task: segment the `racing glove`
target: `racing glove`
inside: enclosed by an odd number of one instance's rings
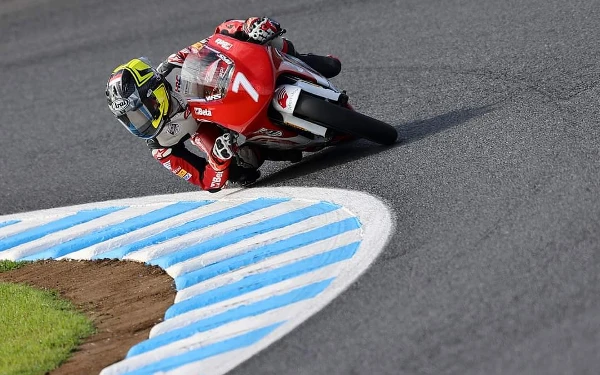
[[[265,17],[252,17],[245,21],[243,28],[244,33],[248,36],[248,41],[253,42],[258,44],[262,44],[273,37],[273,35],[281,31],[281,27],[279,23],[269,18]]]
[[[234,155],[232,140],[231,134],[227,133],[216,138],[213,146],[212,153],[213,157],[217,159],[220,164],[225,164],[225,162],[231,159]]]

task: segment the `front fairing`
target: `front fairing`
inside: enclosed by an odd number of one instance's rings
[[[191,107],[193,116],[198,120],[215,122],[239,133],[244,133],[253,129],[247,129],[258,116],[265,113],[274,91],[274,75],[273,66],[266,47],[246,42],[242,42],[223,35],[215,35],[200,49],[189,54],[182,67],[182,85],[186,85],[182,91]]]

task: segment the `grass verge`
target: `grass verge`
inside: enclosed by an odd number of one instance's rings
[[[18,262],[7,260],[0,260],[0,272],[4,272],[19,268],[23,266],[29,262]]]
[[[83,314],[79,313],[69,301],[61,300],[56,292],[47,290],[40,290],[25,285],[0,282],[0,354],[0,374],[12,375],[43,374],[57,367],[68,358],[73,349],[77,347],[81,340],[94,332],[93,324]],[[2,261],[0,265],[0,269],[23,266],[18,263],[13,264]]]

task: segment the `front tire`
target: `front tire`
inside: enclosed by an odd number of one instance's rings
[[[397,132],[395,128],[388,124],[351,110],[307,93],[301,92],[294,111],[294,115],[319,124],[327,128],[343,133],[366,139],[384,145],[391,145],[396,142],[397,136]]]

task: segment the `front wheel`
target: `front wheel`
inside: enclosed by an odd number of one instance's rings
[[[366,139],[384,145],[390,145],[396,142],[397,136],[397,132],[395,128],[388,124],[351,110],[331,102],[326,101],[321,98],[302,92],[299,97],[294,111],[294,115],[304,118],[309,121],[317,123],[327,128],[343,133]]]

